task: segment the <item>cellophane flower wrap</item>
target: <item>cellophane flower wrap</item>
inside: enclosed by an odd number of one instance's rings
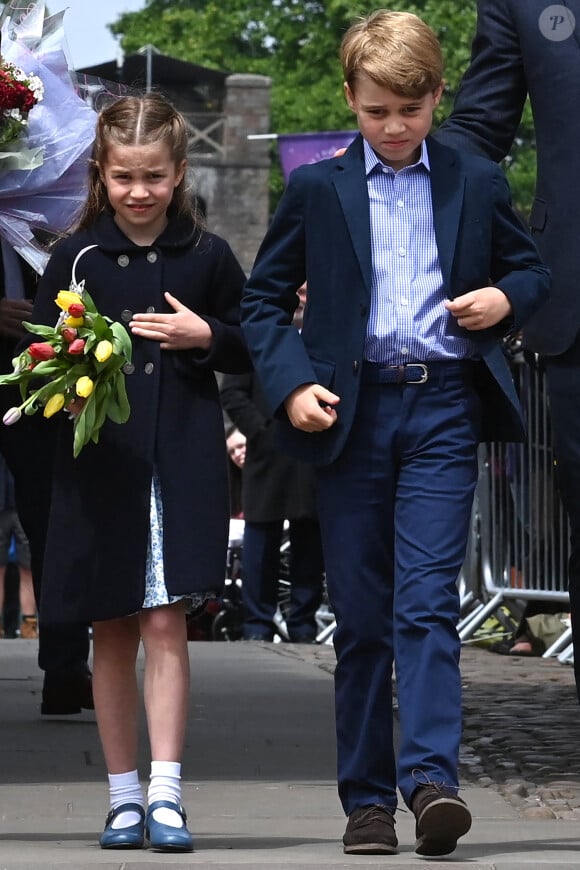
[[[98,444],[101,427],[107,418],[120,425],[128,420],[130,411],[125,385],[123,366],[131,361],[132,349],[130,337],[122,324],[100,314],[82,282],[77,285],[73,279],[69,289],[59,292],[55,301],[61,312],[54,327],[24,322],[26,329],[39,338],[13,359],[13,372],[0,376],[0,385],[18,384],[22,400],[21,405],[11,408],[4,414],[3,421],[6,426],[18,422],[23,413],[31,416],[41,408],[48,419],[61,410],[67,411],[72,402],[83,405],[81,410],[73,415],[74,436],[73,441],[73,452],[75,459],[89,440]]]
[[[42,99],[37,100],[27,111],[25,125],[11,141],[2,143],[0,124],[0,232],[17,252],[38,272],[42,274],[48,258],[44,240],[68,229],[85,200],[88,161],[94,137],[97,114],[93,108],[78,95],[75,78],[67,58],[63,21],[65,10],[45,18],[45,3],[40,0],[10,0],[0,14],[0,66],[9,65],[23,71],[28,81],[42,84]]]

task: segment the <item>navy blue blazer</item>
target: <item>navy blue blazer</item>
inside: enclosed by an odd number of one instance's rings
[[[580,331],[580,246],[579,242],[580,204],[577,181],[580,175],[580,0],[566,0],[557,4],[550,0],[478,0],[478,23],[472,51],[472,60],[459,89],[452,114],[435,135],[439,141],[499,161],[509,152],[517,132],[526,96],[529,91],[535,126],[537,158],[537,185],[530,221],[533,237],[552,274],[552,293],[546,304],[526,325],[524,332],[526,344],[533,351],[549,355],[562,353],[570,347]]]
[[[245,288],[242,303],[242,323],[254,364],[270,406],[280,421],[280,445],[297,458],[319,464],[329,464],[340,454],[352,424],[358,397],[371,289],[371,252],[369,206],[362,138],[358,135],[343,157],[300,167],[294,171],[257,256],[256,263]],[[462,154],[428,139],[434,221],[445,290],[450,298],[492,283],[504,290],[513,305],[513,327],[518,328],[545,299],[549,289],[549,273],[542,264],[532,240],[512,210],[508,185],[502,172],[493,162]],[[525,429],[510,372],[498,341],[503,329],[495,329],[470,333],[482,360],[475,379],[483,401],[483,440],[522,440]],[[295,388],[316,381],[341,396],[336,424],[322,433],[307,433],[293,429],[285,414],[282,403]],[[291,324],[297,301],[296,289],[306,279],[308,283],[308,298],[301,335]]]

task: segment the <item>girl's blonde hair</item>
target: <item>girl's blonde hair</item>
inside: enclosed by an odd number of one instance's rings
[[[162,95],[154,93],[149,93],[139,96],[127,96],[117,99],[99,113],[97,122],[95,139],[89,164],[88,191],[87,199],[74,229],[85,229],[92,225],[99,215],[110,208],[106,189],[100,175],[99,167],[106,164],[108,149],[112,146],[138,146],[165,143],[169,146],[171,157],[177,167],[187,158],[188,138],[184,117]],[[186,186],[186,173],[175,189],[170,207],[171,213],[187,217],[194,225],[201,226],[202,219],[193,204]]]
[[[403,97],[419,98],[439,87],[443,79],[443,59],[440,45],[434,31],[417,16],[411,13],[391,11],[382,9],[356,21],[347,31],[342,41],[340,54],[344,77],[351,90],[355,92],[357,79],[362,75],[366,75],[375,83]]]

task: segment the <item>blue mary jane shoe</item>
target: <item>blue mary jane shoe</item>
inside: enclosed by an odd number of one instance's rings
[[[134,803],[125,803],[110,811],[106,819],[105,828],[100,838],[99,842],[102,849],[135,849],[144,847],[145,811],[141,805]],[[113,821],[119,814],[132,811],[140,814],[140,821],[131,826],[116,829],[111,826]]]
[[[149,805],[147,812],[145,826],[146,834],[152,848],[162,852],[188,852],[193,851],[193,839],[186,826],[187,817],[184,808],[174,802],[166,800],[158,800]],[[181,827],[177,828],[156,821],[152,815],[155,810],[163,807],[175,811],[181,816],[183,823]]]

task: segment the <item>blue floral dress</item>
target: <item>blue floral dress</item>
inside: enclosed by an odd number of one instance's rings
[[[195,610],[202,607],[215,594],[199,592],[184,596],[172,596],[168,594],[164,577],[163,548],[163,511],[160,481],[156,470],[154,469],[151,488],[150,501],[150,530],[147,550],[145,594],[143,609],[152,608],[174,603],[184,599],[188,600],[190,610]]]

